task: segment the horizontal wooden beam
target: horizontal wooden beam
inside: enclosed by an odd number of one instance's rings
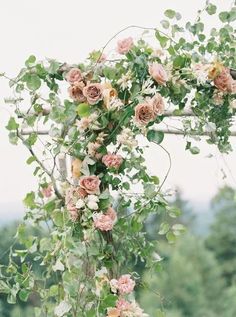
[[[178,135],[197,136],[210,136],[216,132],[214,131],[206,131],[206,130],[201,133],[187,133],[186,135],[185,131],[177,129],[171,128],[173,129],[165,128],[157,128],[156,131],[158,131],[162,132],[166,134],[174,135]],[[21,135],[29,135],[36,132],[38,135],[42,135],[46,136],[49,135],[49,131],[47,130],[36,130],[38,131],[27,129],[28,130],[24,129],[26,130],[21,130]],[[231,131],[231,137],[235,137],[236,135],[236,131]]]

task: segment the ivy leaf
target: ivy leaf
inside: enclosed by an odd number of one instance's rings
[[[23,290],[20,290],[19,294],[19,298],[24,302],[26,302],[27,301],[30,294],[30,291],[25,289],[21,289]]]
[[[159,235],[164,235],[169,231],[170,227],[170,225],[168,223],[164,222],[160,225],[159,233],[158,231]]]
[[[10,292],[10,287],[2,280],[0,280],[0,293],[9,294]]]
[[[162,131],[150,130],[149,130],[147,134],[147,138],[149,142],[153,142],[159,144],[163,141],[164,137],[164,133]]]
[[[26,84],[29,90],[33,90],[34,91],[40,88],[41,84],[41,81],[39,77],[35,74],[29,74],[26,78]]]
[[[161,35],[159,31],[157,30],[155,33],[155,35],[159,42],[162,48],[164,48],[166,45],[169,39],[168,37]]]
[[[63,226],[64,222],[63,216],[63,212],[59,211],[54,211],[52,214],[52,218],[54,223],[55,223],[56,226],[61,227]]]
[[[14,117],[11,117],[8,122],[7,127],[6,125],[6,129],[10,131],[15,130],[17,130],[19,126],[19,124],[15,121]]]
[[[31,209],[35,208],[36,204],[35,203],[35,194],[32,190],[32,192],[28,193],[27,194],[23,201],[26,207],[30,208]]]

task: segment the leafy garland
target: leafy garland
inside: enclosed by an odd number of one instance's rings
[[[109,60],[103,53],[110,40],[101,51],[93,51],[84,64],[70,65],[53,60],[42,62],[30,55],[18,76],[10,81],[15,96],[6,101],[15,106],[15,115],[10,118],[7,126],[11,143],[16,144],[20,139],[31,153],[27,164],[37,164],[33,174],[39,178],[39,190],[27,194],[24,201],[28,210],[25,216],[25,222],[18,227],[17,238],[23,249],[10,249],[9,266],[1,268],[0,292],[7,294],[9,303],[15,303],[17,296],[24,301],[33,296],[41,303],[35,310],[35,316],[76,316],[141,317],[147,316],[134,300],[133,291],[135,286],[145,287],[140,276],[133,271],[134,263],[141,261],[152,270],[159,270],[161,258],[156,254],[157,242],[146,239],[145,222],[151,214],[159,214],[163,221],[159,227],[159,235],[165,235],[169,242],[173,243],[178,235],[184,231],[184,227],[171,219],[179,216],[180,211],[170,206],[162,189],[170,167],[163,181],[148,172],[143,156],[145,149],[138,135],[143,135],[148,141],[156,143],[166,152],[171,166],[170,154],[161,144],[164,137],[163,131],[158,128],[169,112],[178,117],[187,111],[191,112],[191,119],[184,117],[182,130],[187,138],[186,149],[197,155],[199,149],[192,145],[192,139],[208,130],[208,143],[216,144],[221,152],[229,152],[231,148],[229,141],[232,118],[235,113],[236,82],[235,77],[235,37],[233,27],[229,24],[236,19],[236,8],[232,7],[229,12],[220,12],[219,17],[224,24],[219,30],[213,28],[208,37],[204,34],[204,25],[200,16],[206,11],[210,16],[216,13],[216,6],[208,2],[194,23],[188,22],[184,27],[180,26],[181,14],[168,9],[161,24],[164,30],[133,27],[155,32],[160,48],[155,49],[142,38],[135,42],[131,37],[118,41],[115,55]],[[29,234],[26,223],[42,228],[44,236]],[[71,157],[71,173],[68,177],[65,169],[59,168],[61,163]],[[49,128],[49,136],[43,141],[39,131],[44,127]],[[29,136],[25,137],[25,129],[30,129]],[[162,308],[162,297],[158,295]],[[28,262],[33,255],[33,263]],[[29,101],[30,107],[24,107]]]

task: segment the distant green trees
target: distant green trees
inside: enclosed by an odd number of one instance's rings
[[[218,193],[212,201],[212,207],[215,214],[214,221],[210,229],[210,233],[206,241],[206,244],[209,249],[213,251],[221,267],[222,273],[229,286],[236,283],[236,197],[235,190],[229,187],[223,187]]]
[[[151,285],[149,290],[142,290],[140,293],[140,302],[145,309],[150,315],[159,317],[157,311],[161,308],[165,310],[167,317],[236,317],[236,209],[235,190],[229,187],[223,187],[214,198],[211,205],[214,215],[214,220],[205,239],[194,234],[190,234],[196,226],[193,215],[186,202],[178,194],[175,205],[183,210],[182,221],[188,228],[188,233],[180,238],[175,245],[170,245],[164,241],[159,244],[157,252],[164,258],[163,264],[164,270],[154,274],[146,273],[144,279]]]

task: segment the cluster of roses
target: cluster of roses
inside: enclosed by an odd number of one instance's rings
[[[111,207],[108,208],[105,213],[101,212],[98,212],[99,208],[100,180],[98,176],[94,175],[89,176],[83,176],[79,177],[78,186],[71,186],[67,191],[65,200],[67,209],[70,214],[70,216],[73,221],[77,221],[86,209],[92,210],[94,213],[93,219],[94,227],[102,231],[111,231],[116,221],[117,217],[116,211]],[[123,162],[123,158],[117,154],[108,153],[102,157],[102,162],[107,168],[111,168],[117,170]],[[74,176],[79,176],[80,172],[81,164],[79,167],[78,161],[80,160],[76,160],[77,164],[76,165],[77,169],[74,173]]]
[[[135,282],[131,277],[129,274],[124,274],[126,275],[122,275],[119,279],[112,279],[110,282],[110,286],[111,290],[113,293],[118,294],[119,298],[116,303],[116,307],[111,307],[107,309],[107,317],[143,317],[147,316],[135,301],[128,301],[123,297],[133,292],[135,286]]]

